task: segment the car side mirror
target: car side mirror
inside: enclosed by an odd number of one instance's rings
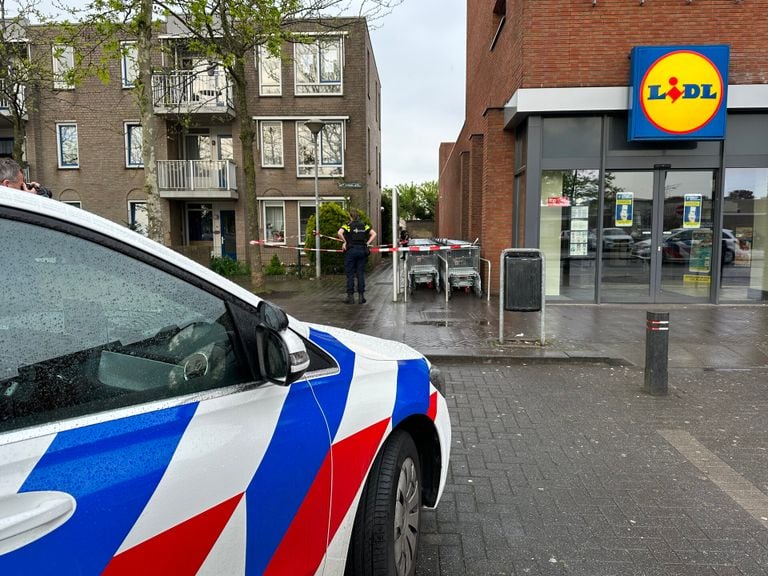
[[[257,307],[256,312],[259,325],[274,331],[280,332],[286,329],[289,324],[288,317],[282,309],[275,305],[267,301],[262,300]]]
[[[300,378],[309,367],[310,361],[309,355],[303,342],[300,337],[290,330],[279,332],[263,327],[259,339],[259,363],[261,367],[262,375],[266,380],[283,385],[288,385]]]

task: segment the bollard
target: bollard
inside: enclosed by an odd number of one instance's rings
[[[669,312],[647,312],[646,323],[646,350],[644,387],[647,392],[653,395],[666,395],[668,391],[668,354],[669,332]]]

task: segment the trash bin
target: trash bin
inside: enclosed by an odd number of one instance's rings
[[[504,272],[505,276],[504,297],[504,309],[510,311],[540,311],[542,307],[542,259],[540,255],[535,253],[521,253],[509,252],[504,255]]]

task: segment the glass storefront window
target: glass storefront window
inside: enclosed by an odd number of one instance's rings
[[[721,261],[721,301],[746,301],[763,300],[768,297],[768,269],[765,264],[765,256],[768,243],[768,168],[728,168],[725,172],[723,207],[723,257]]]
[[[542,126],[542,158],[597,158],[600,154],[601,130],[601,117],[548,117],[543,119]]]
[[[539,245],[545,256],[546,268],[546,291],[548,299],[559,300],[593,301],[595,289],[596,228],[597,224],[599,189],[599,170],[549,170],[542,173],[541,188],[541,213]]]

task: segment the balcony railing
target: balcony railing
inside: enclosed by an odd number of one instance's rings
[[[9,115],[11,111],[11,105],[13,102],[13,94],[15,94],[16,99],[24,105],[25,100],[25,86],[21,85],[14,85],[14,90],[7,93],[5,89],[6,85],[6,81],[0,79],[0,114]],[[22,107],[22,114],[26,119],[26,108]]]
[[[162,198],[204,198],[237,199],[236,165],[230,160],[211,161],[207,160],[157,160],[158,187]]]
[[[152,95],[155,112],[160,114],[177,113],[199,113],[203,114],[224,113],[234,116],[233,97],[232,86],[226,73],[217,67],[211,72],[177,71],[165,74],[156,74],[152,76]]]

